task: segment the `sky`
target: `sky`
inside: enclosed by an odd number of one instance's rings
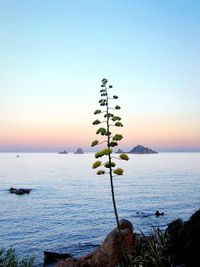
[[[57,151],[64,149],[72,151],[79,146],[89,151],[91,142],[97,138],[95,134],[97,128],[91,124],[95,118],[93,112],[98,108],[99,92],[102,78],[108,78],[109,84],[113,85],[112,93],[119,96],[118,103],[122,108],[119,114],[123,120],[124,127],[119,131],[125,136],[119,147],[125,149],[141,144],[160,151],[200,151],[200,45],[200,1],[190,0],[170,0],[166,1],[154,0],[70,0],[42,0],[0,0],[0,152]]]

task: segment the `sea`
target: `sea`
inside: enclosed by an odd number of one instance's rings
[[[83,255],[95,249],[104,239],[109,232],[116,226],[111,197],[109,175],[96,176],[96,171],[91,167],[95,160],[93,153],[80,154],[34,153],[20,153],[18,158],[15,153],[0,153],[0,247],[7,249],[11,247],[16,250],[17,255],[24,257],[35,256],[35,266],[43,266],[43,251],[52,251],[68,253],[74,256]],[[134,227],[134,231],[138,233],[142,232],[149,234],[155,227],[166,228],[168,223],[179,218],[186,221],[200,206],[200,153],[160,153],[156,154],[141,155],[131,154],[128,162],[115,159],[117,166],[124,169],[124,175],[114,178],[115,193],[119,217],[130,220]],[[9,193],[9,187],[22,188],[32,188],[31,194],[23,195],[17,195]],[[153,214],[158,210],[164,212],[164,216],[157,217]]]

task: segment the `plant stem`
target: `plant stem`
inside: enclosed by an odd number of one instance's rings
[[[111,163],[111,156],[109,153],[108,157],[109,163],[109,170],[110,182],[111,190],[112,200],[114,211],[116,221],[119,234],[119,238],[121,249],[124,255],[125,259],[128,264],[128,266],[130,266],[130,262],[125,246],[123,241],[122,234],[119,221],[119,217],[118,215],[116,203],[115,198],[114,186],[113,181],[113,175]],[[108,115],[109,111],[109,107],[108,102],[109,100],[108,95],[107,88],[105,85],[106,93],[107,103],[106,114]],[[108,116],[107,117],[107,122],[106,120],[107,128],[107,134],[108,132],[109,133],[110,127],[109,121],[110,117]],[[108,134],[107,137],[107,147],[110,148],[110,135]]]

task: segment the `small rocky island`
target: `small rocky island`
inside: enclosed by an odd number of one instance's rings
[[[118,149],[115,153],[119,154],[124,153],[124,151],[120,149]]]
[[[58,152],[58,154],[68,154],[68,153],[65,149],[64,151]]]
[[[75,154],[84,154],[84,150],[83,152],[82,148],[78,148],[74,153]]]
[[[149,148],[145,147],[141,145],[138,145],[136,146],[127,153],[134,154],[154,154],[159,153]]]

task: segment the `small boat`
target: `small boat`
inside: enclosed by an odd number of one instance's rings
[[[19,156],[17,153],[16,157],[18,158]]]

